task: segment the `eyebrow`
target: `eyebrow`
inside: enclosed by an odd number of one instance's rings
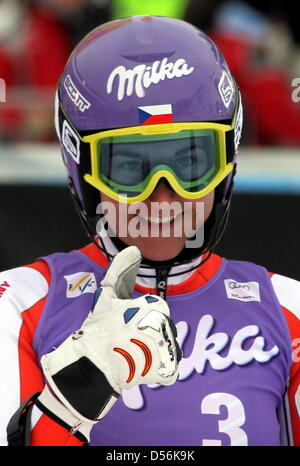
[[[144,159],[144,155],[141,151],[139,152],[134,152],[130,149],[126,148],[120,144],[121,147],[117,148],[115,152],[114,151],[114,156],[119,157],[127,157],[137,159],[139,156],[142,161]],[[205,149],[201,146],[198,146],[197,142],[199,141],[194,139],[192,143],[186,142],[186,145],[182,148],[172,154],[167,154],[168,158],[173,158],[173,157],[177,158],[188,151],[192,150],[190,149],[200,148]],[[156,158],[158,154],[154,153],[154,158]],[[161,142],[167,142],[165,141],[158,141]]]
[[[138,156],[140,156],[142,159],[143,155],[139,152],[137,152],[135,153],[131,151],[129,152],[123,151],[122,149],[118,149],[118,151],[114,153],[114,156],[121,156],[135,158]]]
[[[186,152],[186,151],[191,149],[191,147],[194,148],[198,148],[196,147],[204,149],[202,146],[197,146],[197,142],[195,141],[191,144],[189,144],[184,147],[176,152],[174,155],[176,157],[180,156],[181,154]]]

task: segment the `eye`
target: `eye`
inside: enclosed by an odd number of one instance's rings
[[[142,164],[140,162],[136,161],[126,161],[128,162],[124,162],[120,167],[122,169],[128,171],[134,171],[141,170],[142,166]]]
[[[189,154],[189,155],[184,156],[177,160],[176,163],[177,167],[180,169],[185,169],[190,167],[196,162],[196,158],[193,154]]]

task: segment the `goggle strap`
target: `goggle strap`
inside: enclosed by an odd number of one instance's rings
[[[226,151],[226,160],[227,164],[232,163],[235,155],[234,133],[234,132],[234,128],[233,128],[225,133]]]

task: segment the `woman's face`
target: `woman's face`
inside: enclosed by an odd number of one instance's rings
[[[188,238],[193,236],[193,232],[202,227],[212,211],[214,200],[214,191],[199,199],[189,200],[180,196],[161,180],[154,191],[145,201],[129,205],[120,203],[101,193],[102,208],[111,230],[128,246],[134,245],[139,248],[143,257],[155,261],[164,261],[176,257],[183,249]]]

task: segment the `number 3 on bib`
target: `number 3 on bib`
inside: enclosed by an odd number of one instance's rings
[[[202,414],[213,414],[217,415],[220,414],[220,407],[225,405],[228,415],[226,419],[220,420],[218,422],[219,428],[219,432],[227,435],[230,439],[230,446],[248,446],[248,441],[246,433],[241,428],[245,422],[245,412],[244,407],[240,399],[233,395],[228,393],[221,393],[213,393],[208,395],[202,400],[201,409]],[[222,444],[221,440],[209,439],[203,439],[202,444],[204,446],[221,446]]]

